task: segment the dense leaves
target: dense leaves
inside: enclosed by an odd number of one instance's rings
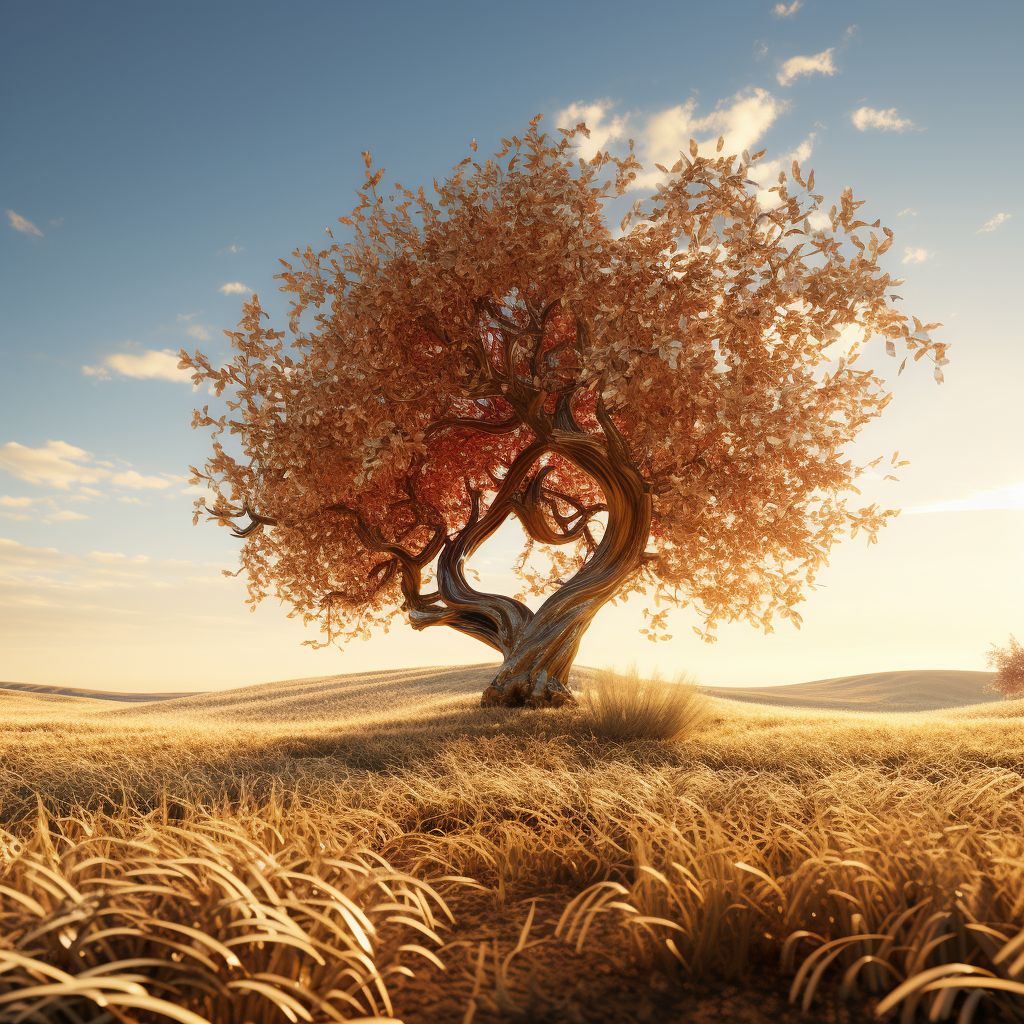
[[[493,159],[468,158],[429,197],[424,188],[384,190],[368,156],[359,205],[344,219],[349,241],[295,254],[279,276],[292,300],[292,355],[253,295],[233,340],[233,361],[216,368],[202,353],[181,356],[197,382],[229,395],[227,416],[196,413],[194,425],[214,428],[213,457],[195,476],[218,494],[207,512],[224,523],[248,516],[242,559],[253,601],[275,592],[308,621],[319,620],[330,639],[364,635],[403,609],[415,625],[450,624],[508,653],[529,626],[531,613],[516,601],[476,593],[463,576],[464,560],[510,515],[555,556],[548,574],[520,565],[529,592],[550,593],[576,572],[562,602],[590,600],[586,620],[566,643],[572,651],[597,606],[615,595],[645,590],[655,598],[649,636],[665,629],[667,607],[694,603],[709,635],[717,621],[746,618],[770,631],[775,614],[800,622],[795,607],[841,534],[864,530],[871,541],[892,511],[846,505],[860,471],[843,450],[891,398],[881,378],[859,363],[870,340],[932,360],[939,380],[946,347],[897,310],[880,258],[893,241],[890,230],[865,223],[849,188],[827,216],[797,164],[767,191],[754,184],[756,154],[700,156],[693,142],[648,200],[634,203],[616,232],[606,225],[606,208],[628,194],[639,168],[633,154],[577,159],[578,126],[556,142],[539,131],[537,117],[522,139],[505,140]],[[236,434],[242,451],[231,455],[220,434]],[[436,591],[427,589],[431,566],[440,554]]]

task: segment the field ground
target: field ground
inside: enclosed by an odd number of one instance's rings
[[[800,684],[773,696],[819,704],[813,708],[771,706],[710,696],[705,723],[683,742],[607,741],[591,736],[580,712],[487,711],[476,706],[493,665],[298,680],[142,703],[0,686],[0,888],[0,1018],[33,985],[65,986],[32,1020],[161,1021],[154,998],[219,1021],[330,1020],[389,1013],[408,1024],[501,1021],[863,1021],[903,977],[954,987],[908,995],[892,1012],[921,1021],[948,1009],[965,1020],[1010,1020],[1024,1005],[1012,990],[1024,980],[1024,701],[980,702],[984,673],[937,673],[916,688],[898,675]],[[822,706],[892,707],[929,699],[939,710],[881,714]],[[88,994],[102,976],[107,1009]]]

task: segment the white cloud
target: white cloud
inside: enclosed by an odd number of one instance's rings
[[[901,262],[904,264],[913,264],[922,263],[930,258],[935,254],[924,248],[920,247],[906,247],[904,250],[905,256]]]
[[[0,517],[6,518],[19,521],[27,521],[32,519],[32,516],[24,513],[0,512]]]
[[[920,514],[938,512],[976,511],[987,510],[1024,510],[1024,481],[1004,487],[985,491],[974,491],[969,497],[916,507],[904,510],[904,514]]]
[[[785,62],[777,75],[777,79],[780,85],[788,86],[798,77],[805,76],[815,73],[820,73],[830,76],[835,74],[837,69],[834,65],[832,57],[835,48],[830,48],[820,53],[812,56],[796,56]]]
[[[777,3],[773,10],[773,14],[779,18],[791,18],[803,5],[800,0],[794,0],[787,6],[783,3]]]
[[[235,281],[227,283],[223,285],[217,290],[226,295],[237,294],[250,294],[250,290],[243,283]]]
[[[61,441],[49,440],[43,448],[32,449],[10,441],[0,449],[0,467],[19,479],[36,484],[47,484],[66,490],[71,484],[94,483],[109,475],[106,470],[78,464],[91,461],[93,454]]]
[[[177,314],[177,322],[186,322],[192,320],[199,313],[194,312],[189,314]]]
[[[69,510],[62,510],[49,514],[45,519],[46,522],[81,520],[89,518],[87,515]]]
[[[234,254],[244,251],[244,247],[232,244],[224,249],[220,250],[217,254],[225,254],[229,253]]]
[[[664,177],[654,165],[659,163],[670,168],[677,162],[681,152],[688,154],[690,138],[697,142],[701,156],[715,156],[719,135],[725,138],[723,155],[736,155],[744,150],[753,151],[778,117],[787,110],[789,104],[761,88],[749,88],[721,101],[709,113],[700,113],[695,97],[684,103],[646,116],[632,114],[610,117],[611,103],[605,100],[588,104],[576,103],[557,114],[555,124],[568,128],[583,119],[591,130],[591,139],[580,141],[579,154],[587,159],[611,142],[625,138],[627,121],[631,126],[639,157],[645,168],[634,182],[633,188],[646,188]],[[815,136],[811,135],[795,150],[774,161],[756,165],[758,177],[776,176],[783,165],[788,172],[793,159],[805,160],[809,157]]]
[[[606,99],[588,104],[574,103],[557,113],[555,119],[556,127],[571,129],[581,122],[585,122],[590,133],[589,139],[578,135],[577,140],[580,156],[589,161],[597,152],[605,150],[611,142],[626,139],[625,130],[629,115],[615,116],[609,121],[605,120],[613,105],[612,101]]]
[[[15,230],[22,233],[34,236],[43,237],[43,234],[34,223],[21,216],[12,210],[8,209],[7,212],[11,227]]]
[[[188,327],[186,333],[193,338],[204,341],[209,341],[211,336],[207,328],[201,325],[197,324]]]
[[[755,88],[742,91],[729,99],[719,102],[715,109],[704,115],[699,114],[696,100],[692,98],[685,103],[649,115],[635,135],[639,156],[645,168],[634,183],[634,188],[646,187],[663,178],[655,163],[671,168],[678,160],[681,152],[688,153],[690,138],[698,142],[699,152],[706,156],[714,156],[719,135],[725,137],[724,155],[737,154],[745,149],[752,149],[787,105],[763,89]],[[601,135],[601,144],[612,138],[612,130],[622,134],[626,116],[613,120],[611,127]],[[604,118],[606,107],[598,104],[591,108],[578,105],[568,109],[579,113],[596,108]],[[581,155],[594,152],[594,146],[581,147]]]
[[[911,216],[917,216],[917,211],[910,208],[906,208],[898,213],[898,217]]]
[[[985,223],[983,227],[979,229],[976,233],[986,233],[992,231],[1007,220],[1011,218],[1011,214],[1001,212]]]
[[[116,499],[120,502],[141,505],[149,505],[150,503],[135,497],[121,496]]]
[[[861,131],[866,131],[869,127],[885,131],[892,130],[902,132],[915,127],[914,122],[908,119],[899,118],[897,108],[893,107],[886,110],[880,110],[864,106],[854,112],[852,116],[852,123]]]
[[[789,175],[794,160],[803,163],[809,159],[812,153],[816,135],[812,133],[797,148],[768,161],[760,161],[754,165],[749,175],[752,180],[757,180],[763,189],[759,194],[759,201],[764,209],[780,203],[776,193],[769,194],[766,189],[777,182],[780,171],[784,171]],[[819,230],[829,227],[831,222],[823,211],[815,211],[812,215],[812,226]]]
[[[149,350],[138,352],[115,353],[105,357],[101,366],[82,366],[82,373],[103,380],[109,380],[113,373],[136,379],[158,379],[189,383],[190,377],[188,371],[178,370],[179,355],[171,349],[161,351]]]
[[[115,486],[128,487],[134,489],[152,488],[157,489],[163,489],[172,486],[172,482],[158,476],[144,476],[133,470],[116,474],[111,477],[111,481]]]
[[[115,487],[133,490],[164,490],[177,487],[182,478],[174,474],[144,475],[133,469],[115,471],[95,461],[91,453],[61,441],[48,441],[45,446],[35,450],[11,441],[0,449],[0,466],[16,477],[34,484],[48,485],[67,491],[74,484],[79,485],[79,493],[68,497],[71,502],[107,498],[104,492],[86,485],[102,481]],[[46,522],[88,518],[80,513],[60,510],[51,498],[46,498],[51,510],[46,515]],[[26,509],[39,499],[4,496],[0,498],[0,508]],[[143,504],[137,497],[118,497],[120,501]],[[0,513],[8,517],[29,518],[21,513]]]

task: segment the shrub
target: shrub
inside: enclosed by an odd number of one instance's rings
[[[657,672],[647,679],[641,678],[634,663],[622,676],[609,669],[594,674],[584,681],[580,697],[584,725],[599,739],[624,740],[634,739],[681,740],[701,726],[709,718],[709,702],[696,686],[692,676],[680,674],[671,682],[661,679]]]
[[[1005,648],[1000,648],[994,645],[986,657],[987,666],[996,670],[996,676],[985,690],[1001,692],[1008,699],[1024,697],[1024,648],[1011,633],[1009,645]]]

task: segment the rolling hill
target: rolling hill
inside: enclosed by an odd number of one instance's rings
[[[798,708],[858,711],[899,712],[929,711],[987,703],[1002,700],[1000,693],[983,691],[995,676],[992,672],[952,670],[919,670],[873,673],[840,677],[774,687],[728,688],[703,688],[711,695],[733,700]]]
[[[349,719],[371,718],[390,713],[427,713],[480,694],[497,666],[487,663],[474,665],[391,670],[280,681],[220,691],[184,693],[121,693],[0,681],[0,709],[4,703],[4,692],[43,703],[77,701],[86,710],[118,713],[117,705],[131,704],[122,711],[149,716],[183,712],[221,720],[282,721],[338,717]],[[704,691],[715,698],[793,708],[869,712],[920,712],[982,704],[1000,700],[1000,694],[983,692],[993,673],[952,670],[921,670],[862,674],[773,687],[703,687]],[[582,683],[593,670],[580,667],[575,673],[577,683]]]

